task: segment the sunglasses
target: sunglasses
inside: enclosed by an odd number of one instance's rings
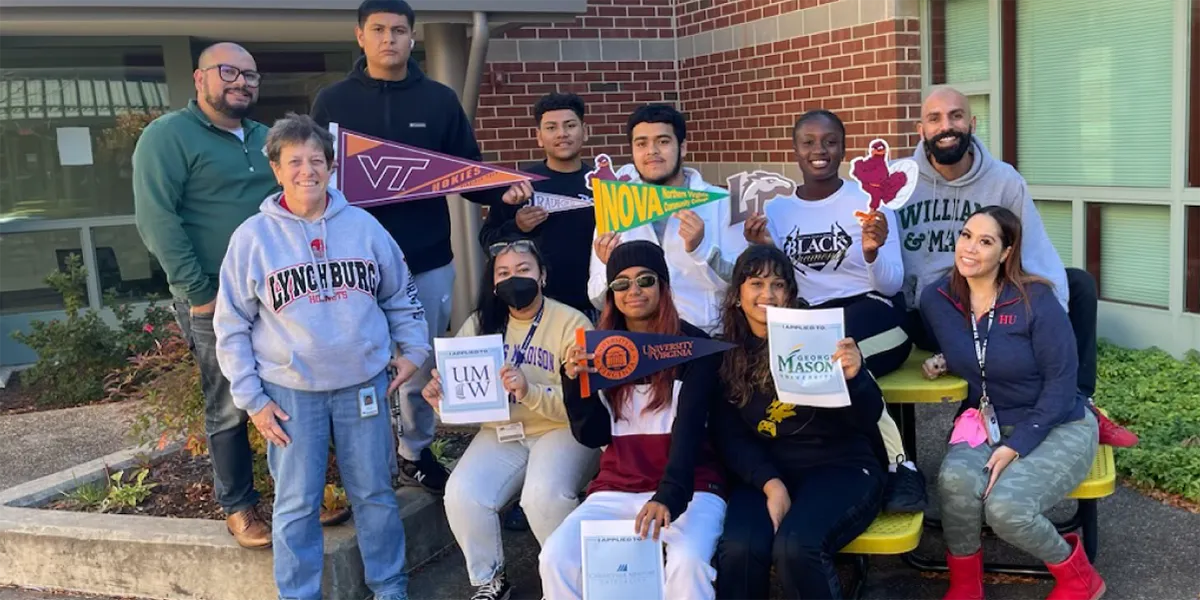
[[[261,82],[261,75],[258,71],[243,70],[231,65],[221,64],[202,69],[202,71],[207,71],[213,69],[217,69],[220,77],[223,81],[230,83],[236,82],[239,76],[244,78],[246,86],[251,87],[258,87]]]
[[[530,240],[522,239],[510,242],[500,242],[492,244],[488,249],[489,257],[495,257],[504,252],[511,249],[518,252],[533,253],[536,251],[536,245]]]
[[[644,289],[652,287],[658,283],[658,275],[647,273],[639,275],[631,280],[629,277],[620,277],[612,281],[608,287],[615,292],[624,292],[630,289],[634,282],[640,288]]]

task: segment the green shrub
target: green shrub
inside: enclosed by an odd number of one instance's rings
[[[1107,410],[1111,417],[1139,435],[1141,441],[1134,448],[1116,450],[1116,461],[1119,472],[1138,483],[1149,485],[1194,501],[1200,501],[1200,353],[1192,351],[1181,361],[1158,349],[1132,350],[1101,342],[1099,347],[1097,405]]]
[[[38,391],[38,404],[45,406],[73,406],[97,400],[103,395],[103,381],[112,370],[121,366],[126,357],[149,348],[166,335],[165,325],[173,319],[169,310],[151,304],[144,317],[134,317],[132,307],[123,303],[117,304],[110,294],[111,306],[120,321],[119,328],[115,332],[95,310],[87,309],[86,273],[79,255],[73,254],[67,258],[66,271],[54,271],[44,281],[63,297],[67,320],[32,321],[30,333],[13,332],[13,338],[34,350],[38,356],[38,362],[22,375],[25,382]]]

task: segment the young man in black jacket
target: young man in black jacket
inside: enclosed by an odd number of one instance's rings
[[[594,208],[586,207],[552,213],[531,203],[518,206],[501,203],[491,207],[479,235],[480,244],[487,250],[492,244],[524,238],[534,240],[544,258],[548,273],[544,291],[546,295],[578,309],[594,321],[597,315],[587,293],[592,235],[595,227]],[[546,152],[542,162],[523,168],[525,172],[544,176],[548,178],[533,184],[533,191],[592,201],[592,191],[588,186],[586,177],[592,166],[580,158],[587,136],[584,101],[574,93],[551,93],[542,97],[534,106],[537,144]]]
[[[453,89],[427,78],[411,57],[415,11],[403,0],[364,0],[358,10],[357,41],[364,54],[347,78],[320,91],[313,104],[312,117],[324,127],[333,122],[344,128],[383,139],[477,161],[483,158],[471,125]],[[452,254],[449,210],[445,196],[372,207],[368,209],[400,245],[414,279],[429,327],[430,340],[448,330],[455,273]],[[402,481],[409,485],[419,485],[437,494],[443,491],[448,475],[429,449],[436,427],[434,411],[419,394],[429,379],[433,356],[399,391],[397,406],[393,407],[403,435],[397,437]],[[500,204],[503,188],[463,194],[470,201],[483,205]]]

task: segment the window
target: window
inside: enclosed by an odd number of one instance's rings
[[[0,314],[62,309],[64,305],[60,295],[48,287],[44,281],[47,275],[66,266],[66,257],[73,253],[82,255],[80,234],[78,230],[44,231],[0,234],[0,294]]]
[[[971,114],[976,118],[976,124],[974,133],[985,145],[990,147],[991,142],[990,121],[991,116],[989,95],[975,95],[968,97],[968,104]]]
[[[96,227],[91,230],[95,255],[95,263],[101,294],[112,291],[121,301],[140,301],[155,296],[161,301],[170,299],[166,275],[159,263],[144,246],[134,224],[121,226]]]
[[[1165,308],[1170,304],[1170,261],[1164,259],[1170,255],[1170,207],[1164,206],[1107,204],[1090,203],[1087,210],[1088,251],[1088,270],[1097,281],[1100,298],[1105,300]]]
[[[1186,241],[1187,248],[1186,261],[1185,298],[1185,312],[1200,313],[1200,206],[1187,206],[1186,211],[1187,232]]]
[[[1031,184],[1166,188],[1170,186],[1172,103],[1172,57],[1174,1],[1138,2],[1136,8],[1126,0],[1092,0],[1088,2],[1064,2],[1060,0],[1018,0],[1016,7],[1016,142],[1021,172]]]
[[[1072,207],[1070,202],[1054,201],[1034,201],[1048,236],[1064,265],[1069,267],[1074,263],[1073,240],[1073,224]]]
[[[937,83],[960,84],[982,82],[986,82],[990,79],[989,34],[989,0],[944,0],[945,22],[945,67],[944,80]]]
[[[76,47],[46,48],[5,47],[0,54],[0,222],[108,216],[132,214],[131,157],[138,135],[147,123],[170,108],[160,48]]]

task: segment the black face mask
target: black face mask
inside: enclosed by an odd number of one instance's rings
[[[539,282],[535,279],[529,277],[515,276],[501,282],[495,286],[494,293],[500,300],[510,307],[519,310],[526,308],[537,298],[540,288]]]
[[[948,131],[938,135],[931,139],[925,141],[924,147],[926,151],[927,157],[931,157],[940,165],[953,165],[958,163],[965,155],[970,148],[973,126],[968,132]],[[957,144],[949,148],[942,148],[937,143],[946,138],[957,139]]]

